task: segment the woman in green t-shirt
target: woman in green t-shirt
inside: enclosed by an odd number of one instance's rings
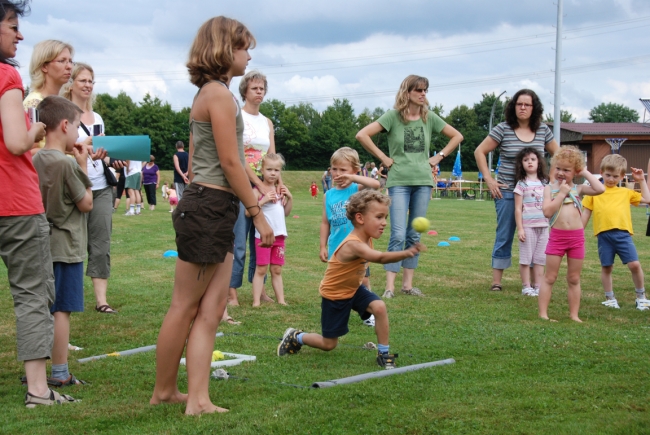
[[[388,251],[399,251],[408,248],[419,241],[419,234],[411,227],[411,222],[415,217],[426,216],[433,181],[431,167],[436,165],[459,145],[463,138],[461,134],[432,111],[428,110],[429,104],[426,96],[429,84],[427,78],[414,75],[410,75],[404,79],[396,96],[394,109],[388,111],[377,120],[365,127],[357,133],[356,137],[365,149],[379,159],[385,167],[390,168],[386,185],[391,199],[390,213],[391,219],[391,233]],[[413,286],[413,275],[418,263],[418,256],[398,262],[384,265],[388,277],[383,298],[394,298],[396,275],[403,266],[402,293],[409,295],[422,296],[421,290]],[[430,157],[430,145],[433,133],[441,133],[450,139],[448,143],[436,156]],[[390,157],[386,156],[373,142],[370,138],[383,131],[387,132]]]

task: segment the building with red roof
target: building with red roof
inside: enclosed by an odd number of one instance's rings
[[[606,139],[619,138],[625,139],[618,153],[627,159],[629,172],[629,167],[642,168],[646,172],[650,158],[650,123],[569,123],[561,122],[561,136],[560,141],[562,145],[576,145],[587,155],[587,169],[591,172],[596,174],[600,173],[600,164],[604,156],[612,153],[611,147]],[[553,123],[548,123],[551,128]]]

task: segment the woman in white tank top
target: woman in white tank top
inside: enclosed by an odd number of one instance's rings
[[[252,184],[263,194],[267,193],[269,188],[261,181],[261,161],[263,156],[268,153],[275,153],[274,130],[272,122],[259,111],[260,106],[263,101],[268,89],[267,77],[258,71],[250,71],[242,78],[239,87],[240,94],[245,104],[242,109],[242,115],[244,122],[244,132],[243,137],[245,158],[247,163],[246,171]],[[239,216],[234,228],[235,238],[234,264],[229,289],[228,304],[238,306],[237,289],[242,286],[243,280],[247,238],[249,242],[249,253],[248,281],[252,283],[256,265],[254,238],[254,227],[251,219],[245,216],[244,209],[240,206]],[[268,302],[273,302],[264,289],[260,300]],[[226,313],[223,320],[232,323],[236,323]]]

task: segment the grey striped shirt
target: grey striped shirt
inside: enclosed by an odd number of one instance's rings
[[[518,153],[523,149],[527,147],[531,147],[537,150],[544,156],[545,150],[545,146],[554,139],[552,131],[546,124],[542,123],[536,132],[534,139],[529,142],[522,142],[516,135],[514,131],[506,122],[502,122],[493,128],[489,135],[492,138],[499,144],[497,148],[499,150],[501,163],[498,169],[497,179],[500,183],[507,184],[509,187],[502,190],[513,191],[516,185],[515,174],[515,159]]]

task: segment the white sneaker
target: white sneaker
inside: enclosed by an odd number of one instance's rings
[[[616,299],[609,299],[601,303],[606,307],[611,308],[620,309],[620,307]]]
[[[522,289],[522,295],[525,296],[529,296],[534,297],[539,295],[536,293],[534,288],[530,287],[526,287]]]
[[[539,290],[541,289],[537,288],[534,288],[535,296],[539,296]]]
[[[367,319],[363,321],[363,324],[370,327],[374,327],[375,325],[375,319],[374,315],[370,314],[372,315]]]
[[[125,214],[125,216],[134,216],[135,214],[134,212],[128,211]]]
[[[635,301],[637,311],[638,310],[644,311],[646,310],[650,310],[650,300],[646,299],[641,299],[637,298]]]

